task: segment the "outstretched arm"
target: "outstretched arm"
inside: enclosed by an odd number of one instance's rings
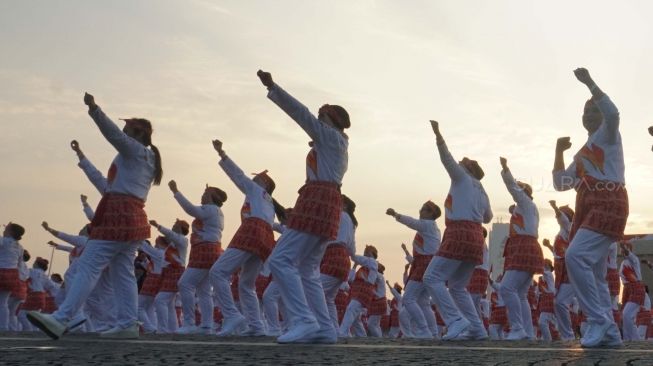
[[[394,209],[390,208],[386,210],[386,214],[395,218],[399,222],[405,225],[414,230],[418,231],[423,229],[423,224],[420,220],[404,215],[397,213]]]
[[[439,129],[439,122],[432,120],[430,122],[433,131],[436,137],[436,141],[441,161],[443,164],[447,172],[452,180],[458,180],[463,178],[466,174],[464,170],[455,160],[449,151],[446,144],[444,139]]]
[[[90,206],[87,201],[87,196],[82,194],[81,193],[80,197],[85,215],[89,221],[92,221],[94,217],[94,211]]]
[[[577,79],[586,86],[587,86],[592,95],[592,99],[601,112],[609,134],[610,142],[615,143],[620,121],[618,109],[610,99],[597,85],[591,77],[587,69],[583,68],[579,68],[573,71]]]
[[[564,191],[573,189],[576,183],[575,167],[575,162],[573,163],[565,170],[564,155],[564,151],[570,149],[572,145],[569,137],[562,137],[557,140],[555,152],[555,157],[553,171],[553,182],[554,188],[558,191]]]
[[[104,194],[108,186],[108,182],[106,178],[85,156],[80,147],[79,143],[74,139],[70,144],[73,151],[75,151],[79,159],[78,165],[82,170],[90,181],[100,194]]]
[[[500,161],[502,168],[501,175],[506,186],[509,192],[513,199],[520,207],[524,208],[532,204],[532,200],[528,196],[523,189],[519,187],[510,170],[507,165],[507,159],[502,157],[501,156]]]
[[[227,175],[239,189],[242,193],[246,194],[259,186],[251,180],[253,179],[248,178],[242,170],[233,160],[228,157],[222,146],[223,146],[221,141],[216,139],[212,141],[214,149],[216,150],[221,158],[219,165]]]
[[[190,215],[196,218],[200,219],[204,218],[205,214],[201,206],[195,206],[178,190],[176,182],[172,179],[168,184],[169,188],[173,193],[175,198],[185,212]]]

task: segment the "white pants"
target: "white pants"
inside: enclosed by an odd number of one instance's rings
[[[154,303],[156,308],[157,324],[157,333],[174,333],[178,328],[178,321],[176,312],[175,301],[176,292],[159,292],[154,299]]]
[[[559,332],[562,340],[573,340],[575,337],[572,327],[569,309],[569,306],[573,303],[574,293],[573,287],[568,283],[562,283],[557,291],[554,302],[554,308]]]
[[[71,284],[66,284],[68,291],[66,298],[53,315],[57,320],[66,323],[78,313],[98,281],[104,269],[108,267],[108,273],[115,296],[113,304],[116,310],[116,327],[125,328],[133,325],[138,319],[137,285],[134,270],[134,262],[136,249],[142,241],[122,242],[99,240],[88,240],[82,255],[78,258],[77,272]]]
[[[532,330],[532,322],[531,311],[527,296],[529,288],[532,282],[533,273],[515,270],[507,270],[504,274],[500,289],[503,300],[505,304],[511,332],[518,332],[523,330],[525,333],[530,335],[527,329],[529,323]]]
[[[279,300],[281,295],[279,287],[276,280],[273,279],[268,286],[264,292],[262,302],[263,300],[263,307],[265,315],[267,322],[267,327],[269,332],[273,334],[278,334],[281,330],[279,319]]]
[[[335,330],[339,328],[339,322],[337,308],[335,304],[335,300],[337,296],[339,289],[343,282],[338,278],[325,274],[321,274],[321,281],[325,296],[325,298],[330,317],[334,325]]]
[[[108,329],[116,325],[116,308],[114,305],[117,300],[114,293],[110,274],[108,268],[101,272],[101,273],[97,282],[87,298],[84,306],[94,325],[95,328]]]
[[[550,334],[549,324],[552,324],[557,327],[555,315],[552,313],[546,312],[542,312],[539,317],[539,321],[538,321],[540,329],[541,335],[542,340],[547,341],[551,341],[552,339],[551,332]]]
[[[8,304],[8,325],[10,330],[15,331],[21,330],[19,326],[18,319],[16,314],[19,306],[23,303],[23,300],[12,297],[9,297]]]
[[[484,315],[482,309],[481,301],[482,299],[482,294],[476,293],[474,294],[470,294],[473,303],[480,319],[483,321]]]
[[[367,326],[368,331],[368,335],[371,337],[376,337],[378,338],[383,336],[383,334],[380,323],[381,321],[381,316],[379,315],[373,315],[368,317]]]
[[[622,323],[623,339],[625,341],[634,341],[641,340],[637,327],[636,322],[637,314],[639,311],[640,306],[638,304],[631,302],[627,302],[623,309],[623,325]]]
[[[154,302],[155,296],[138,295],[138,313],[139,321],[143,323],[143,329],[147,332],[154,332],[157,328],[157,318],[155,312]]]
[[[9,330],[9,320],[10,316],[9,309],[9,300],[11,292],[9,291],[0,291],[0,331],[5,331]]]
[[[258,256],[240,249],[228,248],[213,265],[210,271],[210,280],[216,294],[217,301],[225,321],[241,315],[235,305],[231,290],[230,282],[232,275],[240,269],[238,285],[239,297],[239,301],[244,314],[247,319],[250,330],[257,331],[264,331],[265,328],[261,319],[258,300],[256,292],[255,283],[263,264]]]
[[[359,301],[355,299],[351,299],[348,305],[344,315],[343,320],[340,326],[339,331],[339,335],[343,337],[349,336],[350,330],[354,324],[359,321],[362,314],[365,310],[363,306]],[[360,334],[361,333],[356,331],[353,333],[357,336],[365,336]]]
[[[367,337],[367,333],[364,325],[362,319],[362,315],[368,310],[364,309],[360,316],[355,320],[351,328],[353,336],[356,337]]]
[[[409,312],[408,311],[405,306],[401,306],[403,307],[399,310],[399,319],[400,329],[402,333],[404,338],[408,338],[413,337],[412,329],[411,320],[412,319]]]
[[[201,316],[201,327],[206,328],[213,328],[213,303],[211,287],[209,279],[209,269],[186,268],[178,283],[178,287],[181,297],[183,317],[183,326],[195,326],[195,294],[197,293],[199,308]]]
[[[438,329],[436,319],[432,309],[429,294],[426,287],[422,281],[417,281],[409,280],[405,287],[403,298],[403,304],[416,326],[417,335],[429,334],[434,336],[438,333]]]
[[[475,329],[485,329],[475,308],[470,295],[466,288],[472,276],[476,264],[471,262],[465,262],[442,257],[435,255],[426,270],[423,281],[430,295],[446,325],[449,326],[454,322],[464,317],[471,323],[471,327]],[[445,284],[448,283],[448,290]]]
[[[648,326],[644,325],[640,325],[639,327],[638,325],[638,331],[640,338],[640,340],[646,340],[647,338],[647,330]]]
[[[391,327],[388,332],[388,338],[398,338],[400,333],[400,327]]]
[[[614,240],[606,236],[587,229],[579,229],[570,244],[565,255],[565,261],[570,281],[583,312],[587,317],[589,323],[602,323],[606,321],[614,323],[612,316],[611,300],[606,278],[607,268],[607,259],[609,247]]]
[[[488,330],[490,339],[493,340],[502,340],[503,338],[503,325],[497,324],[490,324]]]
[[[333,324],[327,308],[324,293],[320,279],[320,263],[326,249],[327,239],[291,229],[287,229],[280,237],[268,261],[271,272],[281,291],[281,297],[287,313],[290,317],[291,327],[301,322],[317,323],[321,330],[333,330]]]

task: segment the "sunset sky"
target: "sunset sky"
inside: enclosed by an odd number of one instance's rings
[[[653,82],[652,3],[648,1],[359,1],[202,1],[73,1],[0,1],[0,160],[0,222],[16,221],[28,228],[22,244],[35,255],[50,257],[49,236],[39,225],[45,219],[56,229],[76,233],[85,222],[78,196],[83,192],[94,206],[100,197],[76,165],[77,160],[68,143],[76,138],[91,161],[104,172],[115,154],[86,113],[81,97],[88,90],[111,118],[144,117],[154,122],[153,141],[163,152],[164,183],[174,178],[185,196],[198,203],[205,183],[226,189],[224,247],[239,225],[238,213],[243,197],[219,168],[210,139],[221,138],[226,152],[248,173],[267,169],[277,182],[276,199],[290,207],[303,180],[308,136],[270,101],[255,74],[259,68],[271,72],[276,82],[314,111],[323,103],[344,105],[351,117],[349,165],[342,191],[357,202],[357,246],[376,244],[389,281],[400,281],[404,263],[400,243],[410,244],[414,233],[384,214],[387,207],[414,216],[428,198],[442,206],[450,182],[440,162],[428,120],[436,118],[455,158],[477,158],[487,174],[483,180],[497,220],[507,220],[511,199],[500,178],[499,156],[505,156],[516,178],[532,183],[540,215],[540,238],[552,238],[558,229],[547,200],[573,204],[574,193],[554,193],[551,182],[555,140],[570,135],[574,147],[565,155],[567,162],[586,139],[580,116],[589,91],[572,76],[574,68],[584,66],[620,109],[631,210],[627,233],[653,232],[650,185],[653,180],[653,140],[645,130],[653,121],[649,108]],[[149,217],[169,226],[176,217],[186,218],[165,183],[151,190],[146,207]],[[56,253],[53,269],[64,271],[68,255]],[[444,218],[437,222],[444,230]]]

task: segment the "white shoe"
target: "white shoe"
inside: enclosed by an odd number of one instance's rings
[[[266,332],[265,331],[261,329],[257,329],[249,328],[248,330],[242,333],[241,332],[241,336],[248,337],[261,337],[266,336]]]
[[[616,324],[612,324],[606,333],[604,337],[598,346],[605,347],[616,348],[623,347],[623,342],[621,338],[621,335],[618,328],[617,328]]]
[[[67,328],[65,324],[59,321],[50,314],[44,314],[37,311],[28,311],[26,314],[27,319],[34,325],[50,337],[55,340],[59,339],[63,335]]]
[[[592,348],[600,346],[600,345],[608,331],[614,323],[605,319],[602,323],[590,323],[587,331],[585,336],[581,340],[581,347],[588,348]]]
[[[193,325],[184,325],[176,330],[175,333],[178,334],[195,334],[199,332],[199,330],[197,326]]]
[[[504,339],[504,340],[508,341],[511,341],[524,340],[528,338],[528,336],[525,331],[522,329],[514,332],[512,329]]]
[[[320,326],[315,322],[300,322],[300,323],[292,327],[289,331],[277,338],[277,343],[293,343],[309,335],[318,331]]]
[[[139,339],[139,327],[138,323],[134,323],[134,324],[126,328],[122,328],[117,326],[107,331],[101,333],[98,335],[102,338],[113,339]]]
[[[425,329],[422,331],[418,331],[414,334],[412,338],[417,339],[433,339],[433,336],[430,331],[431,330]]]
[[[460,318],[454,322],[448,327],[447,332],[442,339],[446,341],[455,339],[458,335],[464,331],[470,326],[470,322],[464,318]]]
[[[227,336],[232,335],[246,323],[246,318],[239,314],[232,318],[225,318],[222,325],[221,331],[216,335],[221,336]]]
[[[484,327],[480,327],[478,328],[472,328],[470,329],[466,332],[469,338],[467,339],[472,340],[480,341],[489,339],[488,333],[487,332]]]
[[[65,334],[76,331],[77,330],[87,321],[87,319],[84,315],[80,313],[74,318],[67,322],[67,328],[64,333]]]
[[[294,343],[311,344],[333,344],[337,343],[337,337],[338,339],[337,332],[332,328],[328,329],[321,329],[306,336],[294,342]]]

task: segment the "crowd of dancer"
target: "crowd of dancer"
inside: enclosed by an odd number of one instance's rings
[[[177,219],[168,227],[147,217],[144,207],[150,187],[162,182],[161,154],[152,142],[152,123],[142,118],[126,119],[122,131],[100,108],[91,94],[83,96],[90,116],[117,154],[105,176],[88,160],[77,141],[70,143],[82,170],[102,197],[94,211],[82,194],[82,209],[88,220],[76,236],[51,228],[46,221],[41,225],[58,240],[47,244],[69,253],[69,265],[64,275],[47,276],[48,260],[36,258],[28,270],[29,253],[19,243],[26,230],[12,221],[6,225],[0,243],[0,331],[40,329],[55,340],[70,332],[96,332],[106,338],[136,338],[142,333],[168,333],[228,336],[276,336],[279,343],[335,343],[339,337],[378,337],[456,340],[571,340],[579,338],[583,347],[614,347],[625,341],[652,339],[651,301],[642,280],[640,264],[653,265],[636,257],[624,233],[628,208],[618,110],[583,67],[574,71],[576,78],[587,86],[592,96],[585,104],[582,121],[589,138],[566,168],[563,153],[572,146],[567,136],[557,140],[553,173],[555,190],[577,190],[575,209],[549,201],[561,229],[552,242],[538,237],[539,215],[530,185],[514,179],[506,158],[500,158],[501,177],[515,204],[510,207],[510,230],[505,242],[503,272],[491,274],[485,225],[494,217],[482,181],[485,174],[478,162],[466,157],[458,161],[451,155],[437,121],[430,121],[441,161],[452,183],[442,207],[430,200],[421,205],[417,218],[387,208],[386,214],[415,232],[411,251],[402,243],[407,262],[401,283],[386,282],[378,248],[367,244],[360,255],[355,243],[355,202],[340,191],[347,167],[349,115],[342,106],[324,104],[316,116],[273,81],[269,72],[256,73],[273,101],[308,134],[310,147],[306,162],[306,181],[293,208],[284,207],[272,197],[276,184],[266,170],[250,178],[227,154],[220,139],[212,141],[221,169],[244,195],[239,228],[224,249],[222,243],[224,219],[221,209],[228,195],[220,188],[207,185],[197,204],[186,198],[173,179],[167,183],[174,199],[193,222]],[[442,235],[436,221],[444,213],[445,229]],[[555,260],[544,259],[542,247],[550,249]],[[618,250],[625,258],[617,269]],[[161,234],[152,237],[152,228]]]

